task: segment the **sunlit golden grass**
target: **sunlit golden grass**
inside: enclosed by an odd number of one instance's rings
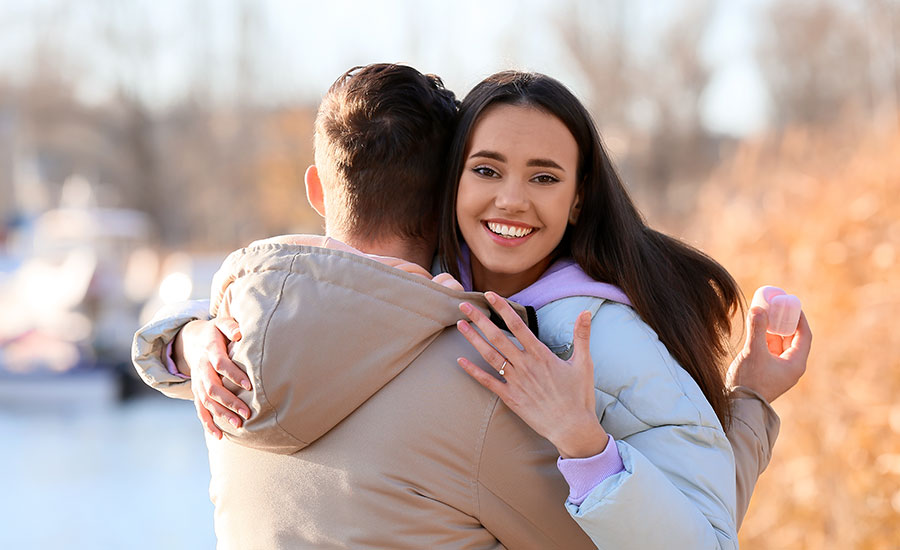
[[[731,161],[720,167],[701,190],[698,205],[684,236],[724,264],[735,276],[747,295],[762,284],[775,284],[801,297],[815,336],[807,373],[797,387],[774,403],[783,423],[772,464],[762,477],[740,535],[742,549],[900,549],[900,326],[900,135],[876,135],[851,143],[842,135],[828,136],[792,131],[778,138],[743,144]]]

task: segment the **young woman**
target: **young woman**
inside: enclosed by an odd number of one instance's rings
[[[736,548],[733,453],[724,433],[729,411],[721,365],[727,349],[731,315],[741,306],[739,288],[727,272],[707,256],[646,226],[616,174],[588,112],[567,88],[548,76],[506,71],[485,79],[465,98],[453,147],[440,236],[442,265],[471,289],[485,291],[519,342],[518,346],[473,307],[462,308],[481,333],[462,321],[458,328],[505,380],[501,382],[462,358],[460,365],[559,449],[562,469],[573,489],[567,506],[577,521],[601,548],[618,548],[637,543],[639,547]],[[539,341],[496,294],[538,308]],[[642,527],[656,534],[634,536]]]

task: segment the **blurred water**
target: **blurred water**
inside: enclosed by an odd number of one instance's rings
[[[9,411],[0,404],[0,468],[4,479],[0,510],[0,548],[135,549],[193,549],[214,548],[213,508],[208,496],[209,471],[203,433],[191,403],[152,397],[144,397],[100,410],[41,413]]]

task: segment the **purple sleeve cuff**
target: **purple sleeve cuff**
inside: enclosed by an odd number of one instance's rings
[[[586,458],[558,459],[557,464],[559,470],[570,487],[568,501],[575,505],[580,505],[594,488],[607,478],[624,470],[624,466],[613,437],[608,434],[608,442],[606,447],[600,454]]]
[[[167,370],[171,374],[184,379],[189,379],[189,377],[185,375],[178,371],[176,364],[173,359],[173,348],[174,340],[167,345],[166,350],[165,358]]]

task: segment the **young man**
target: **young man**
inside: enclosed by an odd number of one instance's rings
[[[457,356],[474,354],[454,329],[460,298],[363,259],[332,250],[267,244],[233,254],[222,270],[224,278],[213,306],[220,316],[218,327],[235,339],[235,325],[221,319],[236,317],[243,333],[233,359],[247,368],[247,376],[225,355],[224,338],[211,322],[197,321],[178,331],[192,317],[205,319],[208,313],[185,310],[144,327],[135,338],[135,362],[145,381],[169,395],[194,399],[208,431],[220,434],[208,410],[236,424],[225,440],[208,439],[219,544],[261,546],[450,547],[503,545],[516,548],[589,547],[590,543],[563,510],[566,485],[555,468],[556,451],[453,365]],[[309,201],[325,217],[327,235],[364,253],[401,258],[428,268],[434,251],[436,198],[443,173],[442,158],[455,110],[455,98],[436,81],[402,65],[373,65],[346,74],[330,89],[320,109],[316,126],[316,164],[306,174]],[[738,390],[733,441],[738,460],[739,518],[743,515],[753,484],[767,463],[777,430],[777,417],[752,390]],[[733,365],[736,380],[782,365],[759,344],[758,314],[746,350]],[[248,389],[238,392],[250,405],[244,428],[231,411],[246,408],[222,383],[215,370]],[[162,364],[174,338],[180,373]],[[787,365],[801,374],[806,355],[797,352]],[[185,341],[219,342],[202,349]],[[485,306],[485,302],[470,294],[464,298]]]

